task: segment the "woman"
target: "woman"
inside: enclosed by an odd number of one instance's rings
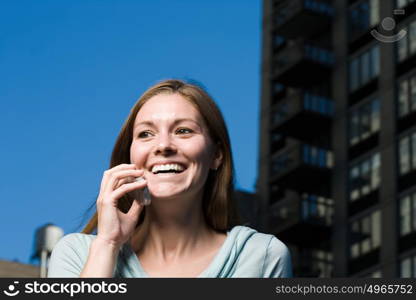
[[[119,135],[112,153],[110,169],[104,172],[97,202],[97,212],[81,233],[70,234],[61,239],[54,249],[50,260],[48,277],[291,277],[290,255],[286,246],[272,235],[262,234],[248,227],[238,225],[238,218],[232,197],[233,187],[233,166],[229,136],[221,113],[211,97],[200,87],[177,80],[166,80],[148,89],[133,107]],[[146,192],[151,199],[150,206],[143,202]]]

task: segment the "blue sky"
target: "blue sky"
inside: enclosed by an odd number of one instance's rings
[[[261,1],[250,0],[202,1],[186,0],[168,1],[108,0],[26,1],[1,0],[0,5],[0,127],[1,134],[0,213],[0,258],[28,263],[31,254],[35,228],[50,222],[62,227],[66,233],[77,230],[86,209],[95,201],[103,171],[108,168],[111,151],[117,135],[130,109],[137,99],[150,85],[167,78],[191,79],[202,83],[214,98],[223,112],[231,138],[238,188],[254,192],[257,175],[259,128]]]

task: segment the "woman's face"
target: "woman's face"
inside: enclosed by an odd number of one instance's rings
[[[131,163],[135,164],[138,169],[144,169],[144,175],[148,183],[148,187],[152,197],[161,198],[182,195],[198,196],[203,194],[203,187],[206,181],[210,168],[217,168],[220,163],[220,158],[215,159],[216,150],[201,115],[194,106],[179,94],[159,94],[149,99],[142,107],[136,117],[133,130],[133,138],[130,150]]]

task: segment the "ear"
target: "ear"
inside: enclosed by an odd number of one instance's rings
[[[223,159],[223,153],[219,144],[217,142],[215,150],[214,159],[211,165],[211,169],[213,170],[217,170],[222,163]]]

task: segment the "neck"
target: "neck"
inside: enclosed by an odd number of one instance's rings
[[[166,263],[174,262],[190,256],[199,250],[205,248],[216,233],[206,225],[202,211],[202,201],[187,201],[186,204],[164,199],[155,199],[150,206],[146,207],[146,213],[144,221],[137,232],[132,239],[132,246],[138,255],[149,256],[156,258],[159,261]]]

